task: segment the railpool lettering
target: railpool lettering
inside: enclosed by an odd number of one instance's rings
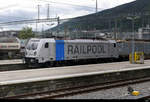
[[[68,45],[67,49],[68,47],[68,52],[67,50],[68,54],[97,54],[106,53],[105,49],[104,51],[104,46],[102,45],[73,45],[75,46],[71,45]]]
[[[73,46],[72,45],[68,45],[68,54],[71,54],[69,53],[73,54]]]

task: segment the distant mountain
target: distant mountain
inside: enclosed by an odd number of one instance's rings
[[[140,17],[135,21],[135,29],[138,29],[139,27],[146,26],[146,24],[150,24],[150,15],[149,17],[150,11],[150,0],[136,0],[136,1],[129,3],[118,6],[110,9],[104,10],[100,12],[88,15],[75,18],[51,29],[52,30],[54,31],[58,29],[60,30],[64,30],[64,28],[67,28],[69,30],[76,30],[80,29],[85,30],[91,30],[95,29],[100,30],[106,29],[113,30],[115,28],[115,24],[118,29],[118,30],[123,31],[131,31],[132,29],[131,21],[126,18],[127,16],[136,15]]]

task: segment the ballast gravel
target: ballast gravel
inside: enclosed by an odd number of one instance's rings
[[[150,95],[150,82],[144,82],[142,83],[135,84],[129,85],[128,85],[121,87],[114,88],[101,90],[94,91],[94,92],[79,94],[71,96],[61,97],[56,99],[136,99],[140,98],[144,96]],[[133,96],[128,92],[128,88],[129,86],[133,88],[135,91],[139,91],[140,93],[140,95],[138,96]]]

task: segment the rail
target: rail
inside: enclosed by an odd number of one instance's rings
[[[110,83],[111,82],[101,84],[89,85],[82,86],[78,87],[58,90],[53,91],[49,91],[40,93],[28,94],[18,96],[8,97],[4,97],[7,99],[51,99],[58,98],[66,96],[70,96],[79,94],[83,93],[87,93],[100,90],[113,88],[115,87],[119,87],[132,84],[145,82],[150,81],[150,77],[144,77],[136,79],[124,80],[112,82]]]

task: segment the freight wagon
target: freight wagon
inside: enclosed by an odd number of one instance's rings
[[[129,54],[132,53],[132,41],[117,41],[118,50],[118,54],[120,58],[129,58]],[[135,48],[134,48],[136,52],[143,52],[145,56],[145,58],[150,58],[150,41],[134,41]]]
[[[1,37],[0,40],[0,59],[13,58],[14,56],[14,59],[17,55],[18,54],[20,53],[20,40],[18,38],[14,37]]]

